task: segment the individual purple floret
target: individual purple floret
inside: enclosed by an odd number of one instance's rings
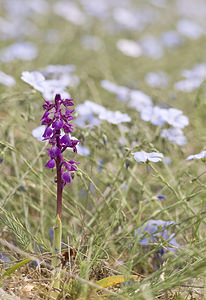
[[[63,152],[68,148],[72,148],[74,152],[77,152],[76,146],[80,140],[72,139],[69,134],[73,132],[74,126],[69,122],[73,120],[72,112],[73,114],[74,110],[70,110],[69,107],[74,105],[73,99],[68,99],[62,100],[60,94],[57,94],[54,103],[46,100],[43,106],[45,112],[42,118],[42,125],[47,125],[43,135],[44,141],[48,140],[51,147],[47,148],[48,154],[50,158],[45,166],[49,168],[54,168],[56,165],[57,173],[57,178],[55,182],[57,182],[57,213],[61,217],[62,195],[63,188],[66,184],[71,182],[71,176],[77,169],[76,165],[74,165],[79,163],[73,160],[67,161],[63,158]]]

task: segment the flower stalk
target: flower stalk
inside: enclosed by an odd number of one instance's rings
[[[63,184],[61,172],[61,160],[60,156],[57,156],[56,160],[56,164],[57,180],[57,204],[56,213],[59,217],[61,221],[62,213],[62,200]],[[57,145],[59,148],[60,144],[59,141],[59,137],[57,137]],[[59,129],[58,135],[60,135],[60,131]]]
[[[62,223],[60,218],[58,214],[56,217],[56,220],[54,228],[54,236],[53,245],[52,254],[54,257],[52,261],[53,268],[58,266],[60,261],[58,257],[59,254],[60,256],[61,251],[61,247],[62,229]]]
[[[76,146],[81,140],[72,139],[70,135],[73,131],[74,126],[70,123],[73,119],[72,113],[75,111],[68,108],[74,105],[73,99],[67,99],[63,100],[59,94],[56,94],[54,103],[46,100],[43,106],[45,112],[42,118],[42,125],[47,125],[43,135],[44,140],[48,140],[49,142],[50,148],[47,148],[48,154],[50,159],[45,166],[49,168],[56,168],[56,177],[55,181],[57,184],[57,195],[56,216],[56,220],[54,230],[54,236],[52,254],[55,256],[52,261],[53,268],[59,267],[60,263],[59,257],[61,254],[62,226],[61,218],[62,220],[62,196],[63,190],[66,184],[71,182],[71,176],[77,169],[76,164],[79,163],[73,160],[68,161],[64,159],[63,155],[64,151],[68,148],[72,148],[73,152],[77,152]],[[59,288],[60,281],[59,276],[55,271],[53,286]]]

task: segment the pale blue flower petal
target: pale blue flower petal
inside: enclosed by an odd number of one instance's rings
[[[32,131],[32,135],[40,141],[43,141],[43,135],[45,131],[46,127],[47,126],[44,125],[40,126],[36,128],[33,130]]]
[[[164,157],[162,153],[152,152],[153,153],[148,153],[144,151],[140,151],[138,152],[132,153],[130,154],[134,155],[134,159],[138,162],[148,162],[146,161],[157,162],[162,161],[163,156]]]
[[[170,142],[176,144],[180,146],[184,146],[187,142],[187,138],[184,135],[181,129],[177,128],[172,128],[168,129],[163,129],[161,132],[160,136],[167,139]]]
[[[206,151],[203,151],[197,154],[188,156],[186,159],[187,160],[198,159],[202,159],[206,158]]]

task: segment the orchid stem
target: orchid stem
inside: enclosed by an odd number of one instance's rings
[[[57,215],[54,229],[54,235],[53,244],[52,255],[54,256],[52,260],[52,266],[54,267],[54,271],[52,285],[53,288],[60,288],[60,277],[61,261],[59,256],[61,255],[61,248],[62,230],[62,225],[61,220],[59,215]],[[55,291],[51,294],[53,294],[53,296],[57,296],[57,292]]]

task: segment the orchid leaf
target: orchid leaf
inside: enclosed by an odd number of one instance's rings
[[[5,271],[3,274],[3,278],[5,276],[11,275],[13,273],[19,268],[29,262],[33,260],[32,258],[27,258],[19,262]]]

